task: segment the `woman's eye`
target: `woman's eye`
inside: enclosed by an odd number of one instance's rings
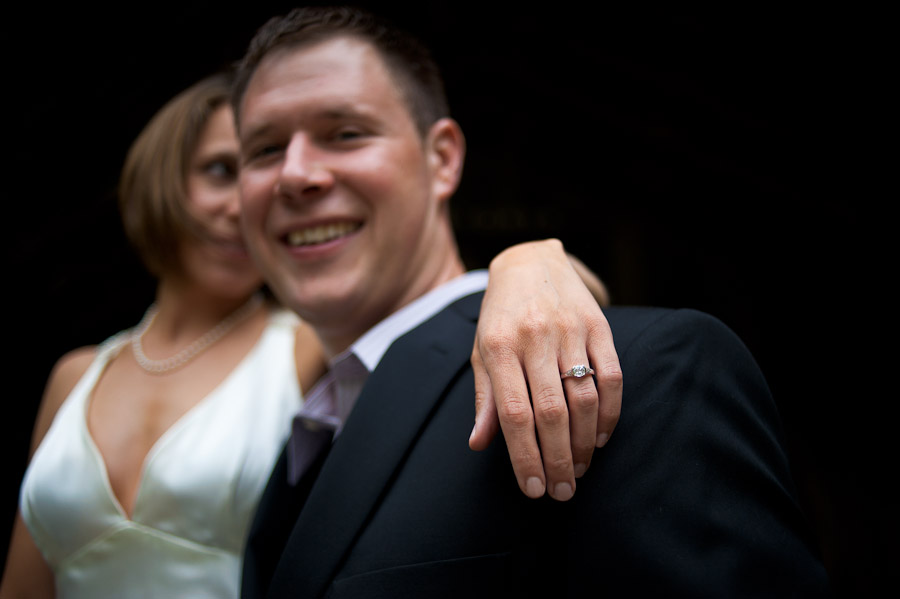
[[[236,164],[231,162],[220,160],[216,160],[207,164],[204,169],[207,174],[218,179],[228,180],[236,177],[237,171]]]

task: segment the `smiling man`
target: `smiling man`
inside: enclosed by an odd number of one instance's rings
[[[306,319],[312,322],[331,356],[344,350],[367,330],[414,299],[464,273],[451,230],[448,203],[462,172],[464,141],[458,125],[449,118],[439,119],[421,136],[397,84],[373,45],[351,37],[341,37],[310,46],[301,52],[276,52],[261,61],[248,85],[241,105],[242,189],[248,233],[256,259],[277,294]]]
[[[275,295],[314,326],[331,358],[331,373],[309,395],[287,452],[270,480],[248,542],[243,583],[244,597],[416,597],[579,596],[602,589],[612,594],[683,596],[815,596],[824,592],[826,581],[793,496],[774,405],[761,374],[743,345],[720,322],[695,312],[651,309],[608,310],[622,364],[629,406],[618,426],[626,441],[608,446],[579,483],[579,491],[569,503],[527,499],[510,473],[506,450],[499,442],[476,454],[460,443],[470,428],[474,377],[469,359],[484,282],[484,273],[466,273],[458,254],[447,206],[463,172],[464,140],[458,124],[448,117],[438,70],[418,43],[368,14],[346,9],[299,9],[262,27],[243,62],[233,97],[242,149],[241,186],[246,240]],[[562,357],[559,372],[570,398],[592,383],[585,354]]]

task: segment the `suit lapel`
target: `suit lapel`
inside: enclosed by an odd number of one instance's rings
[[[482,294],[474,294],[458,301],[395,342],[367,382],[341,434],[333,446],[292,532],[271,585],[271,596],[320,596],[335,575],[361,529],[432,413],[439,404],[449,383],[468,364]]]
[[[309,467],[296,485],[290,485],[288,481],[287,448],[285,448],[276,464],[260,502],[248,536],[243,567],[241,597],[245,599],[254,599],[264,597],[273,574],[283,552],[291,531],[284,523],[296,521],[328,451],[323,452]]]

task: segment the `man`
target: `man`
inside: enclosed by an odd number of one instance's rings
[[[519,492],[501,441],[476,454],[460,444],[470,428],[474,375],[468,360],[484,284],[483,275],[463,272],[446,207],[460,179],[464,155],[463,132],[447,114],[436,68],[416,42],[365,14],[346,10],[304,9],[270,22],[256,36],[241,67],[233,97],[242,149],[241,186],[246,239],[263,274],[279,298],[314,326],[332,360],[331,378],[310,394],[284,461],[277,467],[260,507],[247,550],[243,587],[245,597],[574,596],[599,588],[615,593],[707,596],[821,594],[825,587],[824,572],[805,536],[777,431],[777,415],[761,374],[740,342],[718,322],[697,313],[656,310],[608,310],[626,382],[627,409],[618,425],[623,442],[608,445],[578,483],[578,492],[569,503],[529,499]],[[599,358],[582,349],[560,357],[560,372],[569,402],[575,405],[594,385],[589,370]],[[546,385],[528,379],[535,404],[541,404]]]

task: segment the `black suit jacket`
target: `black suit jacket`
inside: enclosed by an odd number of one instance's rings
[[[519,491],[502,437],[483,453],[469,450],[466,443],[473,423],[474,387],[469,360],[481,294],[462,299],[393,344],[371,377],[319,473],[315,467],[297,487],[287,486],[283,460],[276,468],[262,500],[249,539],[243,579],[243,597],[573,597],[605,595],[715,597],[820,596],[826,592],[826,578],[795,500],[775,407],[762,376],[743,344],[717,320],[693,311],[615,308],[607,310],[625,380],[622,415],[610,444],[597,452],[572,501],[530,500]]]

